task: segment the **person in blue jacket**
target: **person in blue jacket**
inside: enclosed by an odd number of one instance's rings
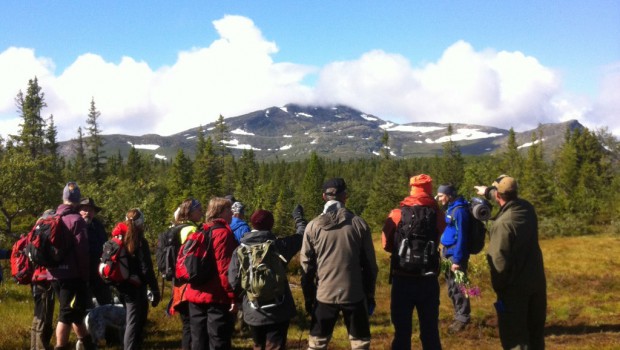
[[[245,220],[245,207],[240,201],[234,201],[231,208],[233,213],[233,217],[231,222],[230,227],[234,235],[237,242],[239,243],[242,237],[247,233],[251,231],[250,227]]]
[[[468,234],[471,221],[470,217],[469,204],[463,197],[458,195],[455,187],[450,184],[439,185],[437,199],[440,205],[446,207],[446,227],[441,237],[442,253],[444,258],[450,260],[451,266],[446,272],[445,276],[447,283],[448,294],[454,306],[455,313],[454,322],[449,326],[448,333],[456,333],[462,331],[470,321],[470,301],[466,294],[462,292],[455,280],[455,271],[459,270],[466,274],[467,270],[469,257],[468,242]]]

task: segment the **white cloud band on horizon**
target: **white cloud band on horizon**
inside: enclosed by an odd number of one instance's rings
[[[92,97],[101,113],[100,124],[104,134],[121,133],[135,135],[150,133],[169,135],[215,121],[220,116],[229,117],[288,103],[315,104],[343,104],[397,123],[421,122],[467,123],[510,128],[521,131],[533,128],[540,123],[556,122],[575,119],[592,128],[606,126],[616,135],[620,135],[620,122],[617,117],[620,107],[620,63],[610,65],[601,86],[600,96],[593,103],[585,97],[575,97],[564,91],[559,73],[543,65],[535,58],[519,52],[496,51],[492,49],[477,51],[463,39],[448,47],[438,61],[416,66],[402,55],[373,49],[354,60],[329,63],[323,67],[314,67],[288,62],[274,62],[273,57],[279,50],[275,43],[264,38],[259,28],[249,18],[229,15],[212,22],[220,37],[207,47],[197,47],[179,52],[175,63],[153,70],[147,63],[124,56],[119,63],[107,62],[95,53],[84,53],[60,74],[56,74],[53,59],[36,56],[34,49],[11,47],[0,53],[0,132],[3,136],[16,133],[20,121],[14,101],[17,91],[26,91],[28,79],[37,76],[47,103],[42,115],[46,117],[53,113],[60,140],[75,138],[78,126],[84,127]],[[304,79],[317,75],[315,86],[304,85]]]

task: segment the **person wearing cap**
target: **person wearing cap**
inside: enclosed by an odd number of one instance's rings
[[[126,213],[125,220],[118,223],[111,232],[111,236],[120,236],[127,254],[127,267],[129,271],[129,279],[114,285],[126,310],[126,320],[123,345],[125,350],[132,349],[142,349],[148,312],[149,297],[148,288],[152,292],[151,306],[156,307],[160,301],[161,297],[154,271],[148,242],[144,236],[145,216],[139,208],[132,208]]]
[[[489,232],[490,238],[487,254],[487,258],[490,268],[492,286],[497,296],[495,306],[498,317],[498,325],[501,344],[504,349],[544,349],[544,328],[546,317],[547,298],[546,293],[546,280],[542,253],[538,239],[538,221],[535,209],[528,201],[518,197],[518,185],[515,179],[507,175],[500,175],[490,187],[482,186],[474,186],[479,194],[498,203],[501,208],[494,218]]]
[[[89,271],[89,245],[85,222],[78,212],[81,196],[80,190],[76,182],[68,182],[63,190],[62,203],[56,209],[56,215],[61,215],[61,230],[68,230],[74,238],[73,246],[57,267],[49,267],[48,271],[52,278],[52,287],[59,302],[59,310],[58,321],[55,332],[56,338],[56,344],[55,349],[69,349],[69,334],[73,328],[78,339],[88,349],[95,347],[84,323],[84,319],[88,305],[88,283],[90,278]]]
[[[378,269],[370,229],[366,222],[345,207],[347,197],[346,184],[343,178],[332,178],[324,183],[322,197],[325,202],[323,213],[307,224],[300,254],[300,261],[302,269],[302,289],[305,301],[305,309],[311,316],[309,340],[309,349],[327,349],[338,315],[342,312],[352,349],[369,349],[371,338],[369,320],[375,305],[375,286]]]
[[[420,332],[419,336],[423,349],[441,349],[441,345],[439,333],[439,314],[440,292],[439,282],[436,274],[424,276],[412,275],[395,267],[395,260],[391,258],[390,279],[392,285],[391,292],[391,320],[395,331],[391,349],[406,350],[411,349],[412,325],[413,310],[417,308]],[[409,178],[410,194],[400,202],[400,207],[392,210],[389,214],[382,228],[382,247],[388,253],[395,254],[397,250],[394,246],[396,232],[401,221],[401,207],[406,206],[427,206],[435,209],[436,215],[436,235],[438,241],[445,227],[445,218],[432,195],[432,178],[424,173]]]
[[[461,290],[456,282],[456,276],[454,272],[458,270],[466,274],[469,260],[468,239],[467,233],[471,225],[469,208],[469,204],[463,197],[458,195],[455,187],[451,184],[443,184],[438,187],[436,198],[440,205],[446,208],[446,227],[441,237],[442,255],[451,262],[450,269],[445,272],[448,295],[453,304],[455,313],[453,322],[447,330],[451,333],[456,333],[462,331],[470,321],[470,300]]]
[[[204,212],[200,201],[192,198],[188,198],[181,203],[174,215],[175,220],[174,225],[177,227],[181,226],[179,233],[180,244],[182,245],[192,233],[197,231],[201,224]],[[173,291],[168,309],[169,315],[179,314],[182,324],[182,339],[181,344],[183,350],[188,350],[192,348],[189,308],[189,304],[186,298],[185,293],[188,283],[183,283],[176,279],[173,279]]]
[[[231,208],[233,213],[233,217],[230,226],[233,233],[237,242],[240,242],[242,238],[246,233],[250,232],[250,228],[245,219],[245,206],[241,202],[237,201],[233,203]]]
[[[242,296],[243,319],[249,326],[254,344],[254,349],[264,349],[285,350],[290,320],[297,315],[294,299],[287,280],[283,299],[273,304],[277,305],[263,308],[257,308],[251,304],[246,294],[241,287],[240,272],[241,268],[237,250],[233,253],[228,272],[228,280],[238,296]],[[278,238],[271,232],[274,222],[273,214],[269,211],[260,209],[254,212],[250,219],[253,230],[241,238],[241,245],[249,246],[266,242],[270,240],[273,241],[278,253],[284,258],[286,265],[300,251],[306,224],[303,214],[303,208],[300,204],[294,208],[292,215],[296,226],[296,234]]]
[[[110,288],[103,280],[99,274],[98,268],[103,250],[103,246],[108,238],[104,225],[95,215],[103,209],[96,205],[94,199],[89,197],[85,197],[80,200],[79,212],[86,223],[87,229],[87,234],[89,245],[89,254],[90,258],[89,271],[89,308],[95,307],[92,302],[92,296],[96,299],[98,305],[113,304],[113,296]]]

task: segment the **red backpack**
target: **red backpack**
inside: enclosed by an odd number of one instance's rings
[[[188,283],[193,286],[198,286],[207,282],[215,272],[215,264],[213,255],[212,240],[212,229],[224,227],[216,224],[212,226],[206,231],[202,229],[194,232],[189,235],[184,243],[180,248],[177,259],[176,264],[175,276],[177,280],[183,283]]]
[[[130,276],[128,258],[128,253],[124,245],[122,234],[112,237],[111,239],[104,243],[101,259],[98,270],[100,275],[105,282],[118,284],[129,279]]]
[[[38,219],[36,223],[28,235],[28,242],[25,248],[26,253],[31,261],[38,266],[49,267],[56,267],[62,262],[68,253],[74,247],[75,238],[67,229],[63,229],[64,224],[61,219],[64,213],[45,215]]]
[[[11,272],[13,279],[19,284],[31,284],[34,272],[34,264],[30,260],[25,250],[28,243],[28,235],[22,235],[13,245],[10,258]]]

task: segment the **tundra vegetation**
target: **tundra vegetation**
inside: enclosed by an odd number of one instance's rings
[[[533,133],[531,147],[518,149],[512,129],[505,147],[498,153],[488,156],[462,156],[457,142],[445,141],[442,156],[398,160],[388,154],[389,136],[386,132],[382,141],[386,149],[379,157],[343,161],[324,159],[314,153],[300,161],[258,162],[250,149],[235,159],[222,142],[230,137],[222,115],[211,134],[199,133],[193,160],[180,149],[172,161],[157,160],[133,147],[126,157],[104,153],[99,111],[93,98],[86,112],[86,129],[77,128],[74,143],[75,156],[67,160],[58,153],[57,129],[52,115],[44,119],[45,96],[35,77],[28,82],[26,93],[18,92],[15,101],[22,120],[18,133],[0,141],[0,247],[9,249],[19,235],[27,232],[41,212],[59,205],[62,189],[67,180],[77,181],[84,196],[93,197],[104,210],[99,214],[109,229],[132,207],[141,207],[148,221],[147,237],[154,247],[158,234],[169,224],[174,210],[184,198],[193,197],[205,203],[210,197],[231,194],[244,202],[248,213],[260,208],[273,211],[275,219],[274,232],[280,235],[291,235],[295,229],[289,213],[297,202],[303,204],[308,220],[318,214],[322,206],[320,187],[325,178],[336,176],[345,178],[349,188],[348,207],[368,221],[372,228],[380,267],[376,313],[372,316],[373,348],[388,348],[392,331],[389,315],[388,255],[380,250],[380,229],[387,214],[407,193],[408,176],[423,173],[431,174],[435,185],[448,182],[455,184],[467,199],[474,195],[474,185],[491,183],[500,174],[509,174],[519,180],[520,196],[533,203],[538,211],[541,241],[547,271],[549,304],[546,330],[548,347],[552,349],[610,349],[620,343],[620,306],[618,265],[620,224],[620,142],[605,129],[591,130],[585,128],[566,131],[564,143],[552,153],[544,152],[544,135],[540,131]],[[494,349],[499,346],[488,268],[482,252],[473,258],[470,278],[482,289],[482,296],[472,302],[473,322],[466,332],[457,336],[448,335],[445,330],[452,318],[450,303],[442,286],[441,327],[444,347]],[[33,307],[29,289],[10,282],[8,262],[3,261],[5,280],[0,287],[0,314],[4,324],[0,331],[0,349],[27,348]],[[146,346],[153,349],[177,348],[180,337],[180,321],[164,315],[165,302],[149,312]],[[302,348],[308,333],[308,320],[300,307],[298,318],[293,321],[289,335],[291,349]],[[339,325],[334,337],[334,348],[346,348],[348,344],[343,326]],[[294,261],[290,266],[292,286],[299,285],[299,265]],[[238,348],[247,348],[250,341],[237,335],[233,343]],[[303,306],[299,289],[294,287],[299,306]],[[169,284],[163,298],[169,295]]]

